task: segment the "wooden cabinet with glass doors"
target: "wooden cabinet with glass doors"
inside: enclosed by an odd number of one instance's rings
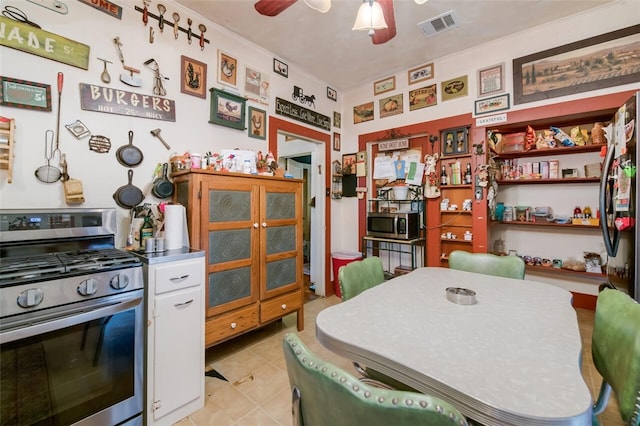
[[[175,189],[174,201],[186,206],[191,247],[206,250],[206,305],[205,345],[209,347],[273,321],[293,312],[297,312],[297,327],[300,332],[304,328],[303,306],[302,180],[265,177],[201,170],[173,173]]]

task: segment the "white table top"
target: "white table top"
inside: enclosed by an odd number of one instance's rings
[[[496,277],[443,268],[419,268],[410,273],[393,279],[362,293],[354,298],[321,311],[316,318],[316,334],[319,341],[330,350],[371,367],[423,392],[440,397],[451,402],[464,414],[484,424],[539,425],[590,425],[592,398],[580,372],[581,340],[576,314],[571,305],[571,293],[563,289],[539,282]],[[477,304],[459,305],[446,300],[446,287],[461,287],[476,291]]]

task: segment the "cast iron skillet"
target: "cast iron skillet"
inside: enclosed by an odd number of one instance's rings
[[[143,155],[140,149],[133,145],[133,131],[129,131],[129,143],[120,147],[116,153],[116,157],[119,162],[123,165],[127,167],[134,167],[140,164],[143,159]]]
[[[139,188],[132,184],[133,170],[129,169],[128,172],[128,184],[122,186],[113,194],[113,198],[120,207],[127,209],[129,209],[139,204],[144,198],[142,191]]]
[[[168,163],[164,163],[162,169],[162,176],[154,182],[152,192],[155,196],[162,199],[170,197],[174,193],[173,184],[169,181],[167,176],[168,168]]]

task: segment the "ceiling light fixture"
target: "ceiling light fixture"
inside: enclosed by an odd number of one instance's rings
[[[330,9],[331,5],[331,0],[304,0],[305,3],[311,8],[320,12],[324,13],[328,11]]]
[[[427,2],[429,0],[414,0],[416,4],[421,5]]]
[[[374,0],[364,0],[358,11],[355,23],[352,29],[355,30],[367,30],[370,37],[373,36],[376,29],[383,29],[388,28],[382,9],[379,3]]]

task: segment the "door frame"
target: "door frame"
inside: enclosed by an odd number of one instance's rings
[[[330,275],[330,264],[331,238],[331,203],[329,191],[330,186],[330,177],[328,171],[329,164],[331,164],[331,135],[290,122],[281,119],[273,116],[269,116],[268,137],[268,141],[269,151],[273,153],[277,159],[278,139],[278,133],[281,132],[293,134],[325,144],[325,154],[323,172],[325,180],[325,242],[324,265],[324,296],[328,296],[334,294],[334,288],[331,282]]]

